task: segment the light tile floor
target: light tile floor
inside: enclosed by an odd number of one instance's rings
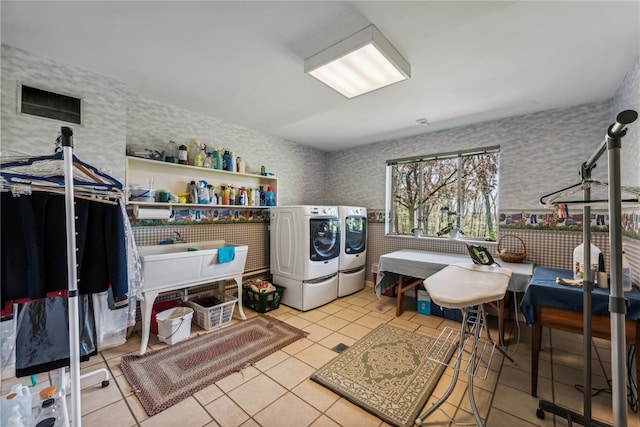
[[[337,355],[331,348],[340,343],[351,345],[382,322],[435,337],[446,326],[458,327],[457,323],[437,317],[415,313],[415,300],[406,297],[405,313],[395,318],[395,299],[386,297],[379,301],[370,286],[362,291],[308,312],[300,312],[282,305],[268,314],[308,332],[309,336],[290,345],[238,373],[232,374],[157,415],[148,417],[131,390],[120,369],[120,357],[125,354],[139,351],[140,335],[134,332],[124,345],[103,351],[81,366],[83,373],[106,367],[112,375],[111,385],[100,388],[101,377],[91,377],[83,382],[82,405],[82,424],[90,427],[141,426],[171,426],[272,427],[388,426],[384,422],[309,379],[314,371]],[[567,420],[547,414],[544,420],[535,417],[539,399],[530,396],[530,328],[520,323],[519,341],[516,324],[511,321],[507,335],[510,344],[507,349],[515,364],[497,353],[485,380],[474,379],[474,393],[481,415],[488,427],[551,426],[566,426]],[[538,393],[539,397],[562,405],[578,412],[582,410],[583,395],[574,386],[582,382],[582,336],[545,329],[543,333],[543,350],[541,354]],[[458,422],[474,422],[468,400],[467,375],[461,375],[452,394],[442,407],[425,420],[424,426],[454,426],[447,417],[452,417]],[[610,377],[609,342],[594,339],[593,370],[593,388],[607,388],[606,377]],[[603,392],[593,397],[592,412],[594,419],[612,424],[611,394]],[[426,406],[430,406],[446,389],[452,377],[452,369],[448,367]],[[40,375],[32,393],[48,385],[57,371]],[[15,382],[26,383],[25,378],[4,378],[0,385],[3,396]],[[640,426],[639,416],[629,411],[628,426]],[[156,349],[165,346],[152,336],[149,348]],[[194,323],[191,335],[205,332]],[[252,310],[244,309],[249,316],[256,315]],[[497,332],[492,328],[493,338]]]

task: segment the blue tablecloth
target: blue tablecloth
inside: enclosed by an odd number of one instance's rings
[[[583,311],[583,292],[582,287],[555,284],[555,278],[560,277],[569,279],[573,278],[571,270],[536,267],[530,283],[520,305],[520,309],[524,315],[527,324],[532,325],[535,321],[535,306],[541,306],[564,309],[574,311]],[[592,314],[608,315],[609,289],[595,287],[592,293]],[[635,320],[640,319],[640,290],[634,287],[631,292],[625,292],[625,297],[629,302],[626,317]]]

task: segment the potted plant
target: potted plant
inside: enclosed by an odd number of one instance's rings
[[[423,217],[417,217],[418,227],[412,229],[411,232],[414,233],[415,237],[422,237],[423,233],[422,235],[423,230],[422,226],[425,220],[425,218]]]
[[[451,211],[448,207],[441,208],[441,212],[446,212],[447,217],[448,221],[447,225],[437,232],[438,236],[448,235],[452,239],[457,239],[461,236],[464,236],[464,232],[458,227],[456,218],[460,217],[460,214],[455,211]],[[455,219],[451,220],[452,215]]]

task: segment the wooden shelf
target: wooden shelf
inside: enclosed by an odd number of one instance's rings
[[[226,171],[178,164],[127,156],[126,173],[126,183],[127,187],[150,185],[153,181],[153,187],[156,191],[165,190],[177,195],[188,193],[189,182],[203,180],[214,186],[217,194],[221,186],[234,186],[236,190],[242,187],[256,189],[262,186],[266,190],[271,187],[275,195],[276,206],[278,198],[278,181],[277,177]],[[269,209],[265,206],[225,205],[210,205],[189,203],[185,204],[154,202],[139,202],[131,201],[127,204],[135,204],[143,206],[155,206],[192,207],[226,209],[234,208],[243,209]]]
[[[199,208],[204,209],[208,208],[215,209],[268,209],[273,206],[256,206],[234,205],[205,204],[183,203],[159,202],[148,202],[128,201],[127,204],[130,205],[135,205],[147,207],[161,207],[184,208]]]

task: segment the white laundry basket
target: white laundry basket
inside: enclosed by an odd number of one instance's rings
[[[156,319],[158,324],[158,338],[159,340],[171,345],[184,340],[190,336],[191,326],[191,322],[193,315],[193,309],[186,307],[176,307],[162,312],[156,315]]]

